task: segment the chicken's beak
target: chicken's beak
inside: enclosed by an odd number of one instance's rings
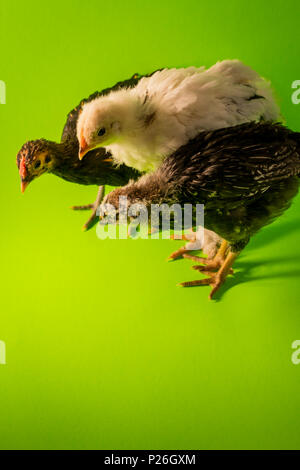
[[[29,182],[21,181],[21,192],[24,193],[26,189],[29,184]]]
[[[79,158],[79,160],[82,160],[85,155],[91,150],[86,141],[83,135],[80,140]]]

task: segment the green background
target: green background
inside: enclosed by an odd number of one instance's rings
[[[93,202],[97,188],[73,185],[53,176],[44,176],[30,185],[25,195],[21,195],[15,155],[25,140],[43,137],[59,141],[66,113],[84,97],[136,73],[145,73],[164,66],[211,65],[220,59],[239,58],[272,81],[288,124],[293,130],[300,130],[300,107],[291,103],[291,83],[299,77],[299,1],[262,2],[178,0],[129,1],[63,0],[51,2],[0,0],[0,78],[7,84],[7,105],[0,105],[1,159],[1,206],[0,337],[7,345],[7,365],[0,365],[0,448],[69,449],[223,449],[300,448],[300,367],[291,363],[291,343],[300,337],[300,237],[300,198],[281,219],[258,234],[244,251],[236,264],[236,273],[214,303],[208,300],[209,288],[179,289],[175,283],[198,278],[189,260],[166,263],[167,254],[181,246],[179,241],[98,240],[94,229],[85,234],[80,229],[88,214],[69,211],[70,205]]]

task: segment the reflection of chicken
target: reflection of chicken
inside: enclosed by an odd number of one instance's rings
[[[76,125],[80,111],[85,103],[98,97],[106,94],[113,90],[117,90],[123,87],[128,88],[135,85],[141,79],[141,75],[136,74],[130,79],[118,83],[113,87],[93,94],[86,100],[82,100],[80,104],[68,114],[67,122],[64,127],[61,144],[42,139],[25,143],[17,155],[17,163],[21,179],[21,188],[23,193],[31,181],[45,173],[52,173],[68,181],[85,185],[106,185],[118,186],[126,184],[131,179],[136,179],[140,174],[138,171],[125,165],[118,166],[111,160],[111,155],[106,152],[104,148],[99,148],[89,154],[85,161],[81,162],[78,159],[78,154],[79,148],[76,136]],[[100,203],[105,189],[101,186],[95,203],[84,206],[74,206],[73,209],[78,210],[93,209],[92,215],[84,226],[84,228],[88,228],[92,224],[96,217],[96,211]]]
[[[239,253],[247,244],[251,236],[265,225],[270,223],[289,207],[292,199],[298,192],[300,168],[300,133],[293,132],[278,124],[264,123],[250,123],[201,134],[166,159],[161,167],[153,174],[144,176],[136,182],[114,191],[104,200],[118,208],[118,199],[120,195],[127,195],[129,205],[142,202],[149,208],[151,204],[200,203],[205,204],[205,226],[220,235],[224,240],[213,261],[186,254],[184,256],[205,265],[193,267],[207,275],[205,279],[182,283],[184,287],[203,285],[212,285],[211,298],[223,283],[227,275],[232,273],[232,266]]]
[[[103,97],[97,97],[85,104],[77,123],[77,136],[80,143],[80,159],[92,149],[101,146],[110,151],[114,160],[118,163],[124,163],[141,171],[152,171],[160,166],[164,158],[196,136],[200,131],[211,130],[237,125],[249,121],[269,120],[278,121],[279,112],[268,83],[249,67],[236,60],[227,60],[218,63],[208,69],[192,67],[177,69],[164,69],[141,79],[133,88],[114,91]],[[219,240],[214,234],[205,231],[205,253],[213,253]],[[192,234],[190,244],[171,254],[172,259],[185,253],[185,249],[199,249],[201,245]]]

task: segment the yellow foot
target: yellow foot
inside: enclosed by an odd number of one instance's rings
[[[93,227],[93,226],[97,221],[99,218],[97,214],[97,211],[103,199],[105,191],[105,186],[98,187],[99,188],[96,200],[93,204],[82,205],[78,206],[72,206],[71,209],[77,211],[92,210],[92,214],[91,215],[87,221],[83,226],[83,230],[87,230]]]
[[[190,242],[192,242],[196,241],[196,235],[193,231],[191,234],[174,234],[170,236],[170,239],[175,240],[182,240]]]
[[[231,267],[239,253],[232,253],[230,250],[225,260],[224,261],[224,257],[220,262],[218,257],[213,260],[205,260],[207,265],[203,267],[199,266],[194,267],[209,277],[199,280],[184,282],[177,285],[184,287],[191,287],[207,285],[211,285],[212,289],[208,298],[212,299],[214,295],[226,280],[227,275],[233,273],[232,267]],[[219,267],[217,273],[213,270]],[[191,258],[195,261],[195,256]]]
[[[195,261],[201,262],[208,261],[208,259],[206,258],[201,258],[197,256],[190,255],[189,253],[192,251],[199,251],[197,250],[190,250],[192,249],[189,250],[184,246],[170,254],[167,260],[174,260],[182,257],[185,258],[191,259]]]
[[[77,211],[92,210],[92,214],[91,215],[87,221],[83,226],[83,230],[87,230],[93,226],[97,221],[98,219],[97,213],[98,205],[96,208],[95,204],[87,204],[89,205],[79,206],[72,206],[71,209]]]
[[[183,282],[177,285],[183,287],[193,287],[207,285],[211,285],[212,289],[210,293],[209,298],[212,299],[214,295],[217,291],[222,285],[225,282],[226,276],[224,277],[219,273],[208,271],[204,273],[210,277],[199,280],[184,282]]]
[[[199,270],[206,269],[210,270],[211,269],[216,269],[221,266],[220,265],[219,262],[217,265],[215,257],[214,259],[205,258],[190,254],[186,252],[181,255],[186,259],[190,259],[190,260],[206,265],[204,266],[196,266],[192,268]]]
[[[195,243],[197,238],[196,237],[196,232],[194,232],[191,228],[190,233],[174,234],[170,236],[170,239],[175,240],[183,240],[190,243]],[[184,246],[179,249],[171,253],[169,257],[168,256],[168,260],[174,260],[182,257],[184,253],[191,251],[193,250],[189,250]]]
[[[199,263],[203,264],[205,266],[198,266],[198,265],[191,267],[194,269],[201,272],[214,271],[218,270],[222,267],[224,263],[226,258],[226,254],[228,247],[228,243],[225,241],[223,241],[217,253],[213,259],[207,258],[202,258],[197,256],[191,255],[187,253],[182,255],[185,258],[190,259]],[[231,275],[234,271],[230,268],[229,272]]]
[[[188,254],[183,254],[183,257],[187,259],[198,262],[204,265],[205,266],[197,265],[192,266],[192,269],[196,270],[203,273],[219,270],[222,266],[224,264],[225,258],[218,257],[212,258],[214,259],[203,258],[196,256],[195,256]],[[229,274],[233,274],[234,272],[232,268],[229,269]]]
[[[187,251],[185,247],[184,246],[179,249],[173,252],[169,255],[168,260],[174,260],[182,257],[186,251]]]

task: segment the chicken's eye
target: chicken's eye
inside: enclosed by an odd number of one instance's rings
[[[41,164],[41,161],[39,160],[35,163],[34,168],[37,169],[40,167]]]
[[[46,156],[45,161],[45,163],[49,163],[51,161],[51,157],[50,156]]]
[[[99,137],[103,136],[106,132],[106,129],[105,128],[101,128],[100,130],[99,128],[98,135]]]

